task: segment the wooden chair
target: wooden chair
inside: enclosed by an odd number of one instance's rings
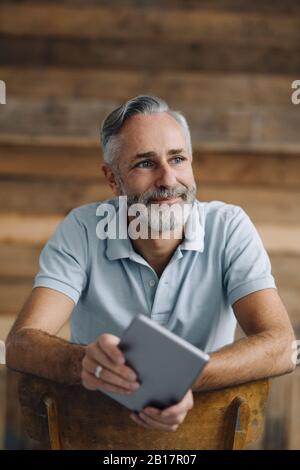
[[[38,441],[48,448],[55,450],[60,449],[134,450],[141,449],[149,450],[214,449],[241,449],[256,441],[262,435],[264,410],[268,395],[268,380],[263,380],[212,392],[194,392],[194,406],[176,432],[169,432],[146,429],[135,423],[129,418],[129,410],[102,393],[89,391],[80,386],[68,386],[52,382],[35,376],[20,374],[19,389],[19,396],[25,427],[30,437]]]

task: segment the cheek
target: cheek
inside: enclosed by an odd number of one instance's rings
[[[195,181],[193,171],[191,168],[188,168],[183,171],[178,172],[177,178],[179,182],[181,182],[186,185],[189,186],[191,186]]]
[[[150,173],[142,172],[134,171],[136,172],[132,172],[130,176],[128,177],[126,182],[127,186],[133,189],[133,188],[140,189],[144,189],[146,188],[153,183],[153,178]]]

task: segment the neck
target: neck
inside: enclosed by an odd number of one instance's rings
[[[161,232],[158,239],[154,239],[150,238],[146,239],[139,238],[135,240],[131,239],[132,244],[134,248],[149,264],[157,273],[159,277],[170,260],[174,252],[178,246],[182,242],[183,236],[183,227],[181,227],[172,232],[169,239],[163,239]]]

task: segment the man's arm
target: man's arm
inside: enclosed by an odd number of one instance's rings
[[[191,389],[195,391],[201,391],[226,387],[260,379],[292,372],[295,367],[292,361],[292,343],[294,339],[294,333],[286,310],[276,290],[272,289],[265,289],[245,296],[232,306],[236,317],[247,337],[242,339],[215,352],[211,353],[211,360]]]
[[[55,336],[70,317],[75,303],[66,295],[53,289],[38,287],[32,290],[6,340],[6,361],[8,368],[29,373],[63,383],[79,383],[81,379],[81,362],[85,352],[85,347],[80,345],[70,343]]]
[[[53,289],[37,287],[31,293],[20,313],[6,341],[6,361],[8,368],[29,373],[55,381],[70,384],[81,383],[90,390],[102,389],[118,393],[132,393],[137,387],[136,375],[132,369],[125,364],[125,359],[122,352],[118,348],[119,338],[113,335],[107,334],[100,335],[95,342],[85,346],[71,343],[55,336],[69,318],[74,307],[74,302],[67,296]],[[94,374],[95,370],[99,364],[103,368],[101,378],[97,379]]]

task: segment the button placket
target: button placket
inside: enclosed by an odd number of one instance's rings
[[[141,265],[139,266],[141,278],[143,284],[145,295],[146,296],[149,308],[149,315],[151,315],[152,307],[154,299],[155,293],[155,287],[157,284],[157,279],[156,281],[155,276],[157,277],[156,273],[154,272],[150,266],[143,266]]]
[[[168,322],[171,308],[172,307],[169,295],[168,296],[170,284],[170,277],[168,274],[171,268],[171,263],[169,263],[159,280],[157,286],[151,312],[151,318],[156,322],[164,325]]]

